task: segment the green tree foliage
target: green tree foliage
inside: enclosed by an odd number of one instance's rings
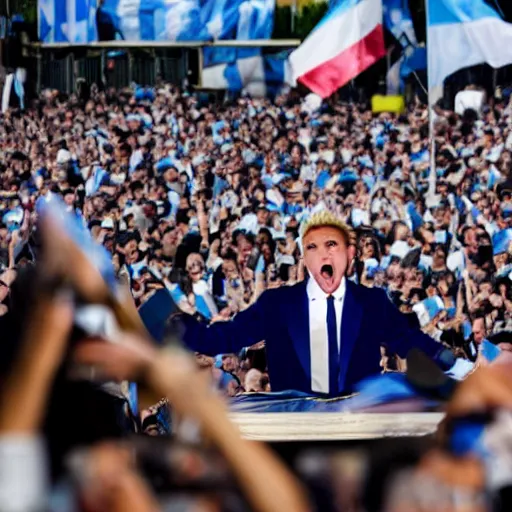
[[[322,2],[320,3],[313,3],[304,7],[296,17],[296,37],[303,39],[307,36],[318,23],[326,13],[328,6],[328,2]]]
[[[272,38],[279,39],[286,39],[293,38],[294,36],[292,28],[292,18],[291,9],[288,7],[277,7],[275,12],[274,23],[274,27],[273,31]]]
[[[273,38],[281,39],[284,38],[295,38],[304,39],[312,30],[324,15],[327,10],[328,2],[317,2],[304,6],[299,12],[295,14],[294,24],[292,24],[292,11],[290,7],[277,7],[275,16]]]
[[[21,0],[21,11],[24,15],[25,19],[30,23],[34,23],[37,22],[37,0]]]
[[[30,23],[35,23],[37,20],[37,0],[0,0],[0,15],[11,15],[15,13],[19,13],[23,14],[24,18]]]

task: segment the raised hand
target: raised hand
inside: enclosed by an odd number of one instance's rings
[[[59,276],[67,282],[77,293],[84,300],[95,303],[103,303],[107,301],[109,294],[109,290],[100,273],[80,250],[62,231],[51,219],[47,218],[41,222],[41,229],[44,249],[43,256],[43,264],[49,273]]]
[[[73,322],[74,309],[71,294],[57,290],[51,275],[47,274],[38,285],[38,296],[31,315],[27,321],[21,349],[17,360],[13,365],[10,375],[2,387],[0,398],[0,433],[14,433],[21,434],[34,433],[39,429],[45,410],[47,398],[57,370],[60,366],[64,357]],[[24,411],[21,415],[12,411]]]
[[[460,383],[454,395],[447,408],[447,417],[457,417],[490,411],[496,408],[512,409],[512,363],[496,364],[498,363],[487,366],[480,367],[464,381]]]
[[[133,335],[126,334],[114,343],[106,343],[102,341],[84,341],[78,344],[73,354],[73,361],[78,364],[93,367],[98,378],[105,380],[124,381],[135,381],[141,383],[152,393],[152,400],[166,396],[177,412],[187,416],[197,416],[197,409],[210,395],[206,385],[201,385],[203,379],[198,379],[198,365],[192,356],[187,352],[176,348],[160,351],[146,342],[143,338]]]

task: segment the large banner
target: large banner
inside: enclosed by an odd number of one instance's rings
[[[38,25],[39,39],[45,43],[52,43],[56,42],[67,43],[76,43],[78,44],[92,42],[97,40],[97,28],[96,19],[97,7],[101,0],[38,0]]]
[[[53,42],[86,43],[98,40],[121,39],[133,41],[209,41],[219,39],[230,40],[269,39],[272,33],[275,0],[39,0],[39,35],[42,42],[48,43]]]
[[[84,44],[97,41],[125,40],[132,41],[165,41],[264,40],[272,36],[275,5],[275,0],[39,0],[39,38],[44,43],[61,43]],[[203,50],[202,85],[207,88],[239,91],[245,88],[252,94],[260,96],[276,94],[287,81],[287,54],[264,56],[260,48],[208,47]]]

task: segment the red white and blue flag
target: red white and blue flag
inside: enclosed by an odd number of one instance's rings
[[[297,50],[292,53],[289,60],[294,81],[301,83],[323,98],[328,97],[341,87],[386,55],[383,33],[383,13],[382,0],[338,0],[331,3],[329,11]]]

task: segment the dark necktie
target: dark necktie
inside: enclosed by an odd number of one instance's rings
[[[338,327],[337,327],[335,307],[335,300],[333,296],[329,296],[327,299],[327,328],[329,352],[329,394],[333,396],[337,395],[339,391],[338,387],[339,365],[339,356],[337,334]]]

